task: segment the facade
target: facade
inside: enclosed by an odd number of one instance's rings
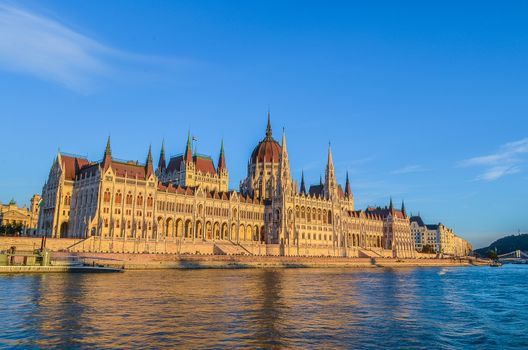
[[[356,210],[348,176],[343,189],[336,179],[331,148],[329,146],[324,181],[307,189],[302,175],[300,185],[292,178],[285,133],[280,144],[273,137],[269,113],[265,136],[250,154],[247,170],[247,177],[241,182],[239,191],[228,190],[228,173],[223,142],[216,167],[211,157],[194,154],[190,134],[183,154],[172,157],[166,162],[164,145],[161,151],[158,164],[155,170],[150,148],[145,163],[113,159],[109,138],[102,161],[92,162],[85,158],[59,152],[51,168],[49,176],[43,188],[43,203],[39,219],[39,233],[51,237],[96,237],[115,240],[141,240],[159,242],[177,242],[181,245],[201,243],[230,244],[239,246],[238,251],[254,252],[257,245],[259,254],[321,256],[351,256],[384,254],[396,257],[413,257],[415,251],[410,229],[410,222],[404,208],[397,210],[391,206],[384,208],[370,208],[364,211]]]
[[[19,207],[13,200],[6,205],[0,204],[0,226],[6,227],[11,226],[17,226],[21,228],[21,231],[17,234],[28,235],[35,235],[37,230],[37,225],[39,214],[40,195],[36,194],[31,197],[29,209],[24,205],[23,207]]]
[[[437,224],[424,224],[424,223],[420,216],[411,216],[411,230],[415,244],[416,251],[422,251],[425,246],[428,245],[437,253],[453,256],[467,256],[472,250],[472,246],[464,239],[456,235],[454,231],[441,223]]]
[[[413,238],[416,250],[421,252],[426,244],[428,244],[427,237],[427,228],[420,216],[411,216],[410,220],[410,224],[411,234]]]

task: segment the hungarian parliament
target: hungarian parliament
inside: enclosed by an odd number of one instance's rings
[[[91,240],[90,250],[133,252],[146,252],[224,254],[284,255],[290,256],[417,257],[416,236],[411,230],[411,218],[407,215],[403,202],[400,209],[395,209],[391,200],[388,206],[356,210],[347,173],[343,187],[336,179],[332,153],[329,145],[324,179],[317,184],[307,186],[302,175],[300,184],[294,180],[291,173],[285,132],[280,144],[273,136],[269,112],[265,136],[251,152],[246,177],[240,184],[239,190],[229,190],[229,173],[222,141],[216,167],[212,158],[193,152],[192,138],[189,133],[183,154],[167,158],[163,144],[156,167],[150,148],[144,164],[134,161],[120,161],[113,157],[109,137],[101,161],[91,161],[86,158],[58,152],[43,188],[37,229],[38,235],[56,238],[75,238]]]

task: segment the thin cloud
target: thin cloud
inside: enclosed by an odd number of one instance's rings
[[[72,90],[83,93],[88,93],[94,90],[98,81],[102,78],[111,78],[116,76],[117,69],[113,63],[120,60],[121,66],[147,64],[153,66],[158,63],[167,64],[177,63],[172,60],[133,54],[114,49],[75,31],[56,21],[30,12],[24,9],[0,3],[0,69],[28,74],[44,80],[52,81]]]
[[[487,155],[472,158],[459,162],[458,165],[464,167],[478,166],[485,167],[484,171],[476,177],[476,180],[487,181],[494,181],[502,177],[520,172],[521,168],[520,165],[526,161],[526,154],[528,154],[528,137],[517,141],[507,143],[501,146],[497,152]]]
[[[403,168],[397,169],[391,172],[391,174],[398,175],[402,174],[406,174],[420,172],[427,171],[420,165],[408,165],[404,167]]]

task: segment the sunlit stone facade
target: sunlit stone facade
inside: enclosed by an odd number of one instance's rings
[[[59,152],[53,164],[47,181],[43,188],[44,203],[39,220],[39,233],[53,237],[97,237],[101,240],[163,242],[188,247],[194,244],[215,244],[215,251],[221,254],[299,255],[314,256],[371,256],[413,257],[415,250],[405,209],[397,210],[392,207],[372,208],[363,211],[354,209],[354,199],[347,176],[344,188],[337,183],[331,150],[329,146],[324,181],[307,189],[302,175],[300,187],[292,176],[284,131],[280,145],[273,137],[269,114],[265,137],[252,152],[248,163],[247,176],[240,184],[239,191],[228,190],[229,175],[222,144],[216,167],[211,157],[194,154],[190,134],[183,154],[171,158],[167,164],[163,145],[158,164],[155,170],[150,148],[145,163],[113,159],[109,138],[102,161],[96,162]]]
[[[7,204],[0,204],[0,226],[7,227],[11,226],[21,230],[16,234],[27,235],[35,235],[37,227],[39,213],[40,195],[36,194],[31,197],[29,209],[26,206],[20,207],[13,200]]]
[[[420,216],[411,216],[411,230],[413,238],[415,242],[415,247],[417,251],[422,251],[427,244],[434,252],[452,256],[467,256],[472,250],[471,244],[464,239],[456,235],[452,229],[440,223],[438,224],[424,224]]]

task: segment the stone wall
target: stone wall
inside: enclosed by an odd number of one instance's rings
[[[37,249],[41,247],[41,237],[0,237],[0,250],[4,250],[9,248],[12,246],[16,246],[20,250],[24,250]],[[58,239],[47,238],[45,247],[53,251],[58,251],[65,250],[83,240],[70,238]]]
[[[253,268],[276,267],[331,267],[354,268],[399,267],[443,266],[465,266],[479,263],[465,259],[402,259],[381,258],[377,259],[369,258],[354,258],[332,257],[321,258],[317,257],[258,256],[192,255],[160,254],[99,253],[74,253],[88,263],[92,263],[114,267],[124,267],[128,269],[156,269],[179,268],[187,269],[198,268]],[[62,252],[53,253],[52,259],[60,259],[72,253]]]

